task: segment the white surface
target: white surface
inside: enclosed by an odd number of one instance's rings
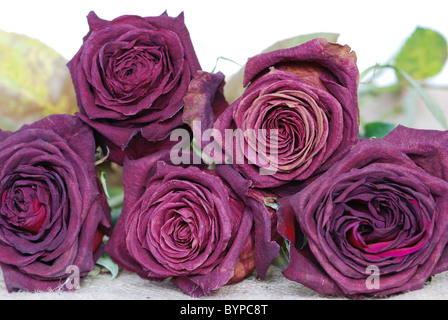
[[[331,32],[340,34],[339,42],[350,46],[357,53],[359,70],[363,70],[376,63],[383,63],[391,57],[417,26],[429,27],[438,31],[448,38],[448,25],[442,0],[409,1],[383,0],[368,1],[345,0],[336,1],[260,0],[228,0],[224,1],[208,0],[166,0],[162,1],[146,0],[85,0],[71,1],[49,0],[17,0],[0,3],[0,29],[11,32],[22,33],[42,41],[60,53],[69,60],[77,52],[88,29],[86,16],[92,9],[102,18],[110,20],[124,14],[135,14],[143,16],[158,16],[166,10],[170,16],[177,16],[182,10],[198,56],[204,70],[211,71],[218,57],[222,56],[244,64],[247,58],[258,53],[275,42],[292,36],[317,32]],[[217,68],[229,76],[240,68],[229,62],[221,61]],[[440,76],[434,80],[438,83],[448,84],[448,68],[445,68]]]
[[[346,298],[339,296],[321,295],[301,285],[291,281],[283,277],[280,270],[275,267],[271,266],[265,280],[259,280],[253,275],[238,283],[225,286],[213,291],[211,295],[200,298],[193,298],[185,294],[167,280],[162,282],[151,282],[140,278],[136,275],[125,271],[120,272],[119,276],[111,282],[107,273],[98,278],[86,278],[81,282],[79,290],[72,292],[44,292],[39,294],[22,292],[8,294],[2,280],[0,280],[0,300],[191,300],[314,300],[346,300]],[[420,290],[402,293],[383,298],[375,298],[382,300],[448,300],[448,272],[444,272],[433,277],[431,283]]]

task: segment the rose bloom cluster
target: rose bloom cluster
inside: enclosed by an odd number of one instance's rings
[[[107,22],[92,12],[88,16],[89,30],[78,52],[68,64],[80,111],[74,115],[53,115],[13,132],[0,131],[0,263],[8,291],[27,290],[70,289],[71,271],[75,267],[80,277],[86,276],[102,253],[106,252],[121,267],[151,281],[170,279],[182,291],[194,297],[206,295],[227,284],[238,282],[254,272],[263,280],[282,245],[288,244],[289,259],[282,275],[320,293],[354,297],[387,295],[421,288],[432,275],[448,270],[448,175],[448,132],[413,129],[399,126],[382,139],[359,139],[358,78],[356,55],[350,48],[318,38],[297,46],[259,54],[249,59],[244,68],[244,93],[230,104],[224,96],[225,76],[221,73],[208,73],[201,68],[182,15],[171,17],[165,13],[156,17],[122,16]],[[98,146],[108,151],[109,160],[123,166],[124,204],[118,220],[113,226],[104,190],[95,172],[95,151]],[[188,139],[179,144],[172,134],[186,132]]]

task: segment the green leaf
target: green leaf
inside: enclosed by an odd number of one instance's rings
[[[110,200],[111,197],[110,196],[108,190],[106,176],[106,172],[102,171],[100,175],[100,180],[105,194],[107,199]]]
[[[442,69],[446,61],[448,52],[446,39],[438,32],[427,28],[417,27],[410,37],[407,40],[401,49],[396,58],[394,65],[408,74],[415,79],[425,79],[437,75]]]
[[[57,52],[37,40],[18,34],[5,32],[0,30],[0,119],[0,129],[13,130],[26,123],[30,123],[40,119],[50,114],[59,113],[73,114],[77,109],[76,98],[69,71],[66,65],[67,61]]]
[[[371,138],[375,137],[378,138],[382,138],[395,128],[398,125],[394,124],[385,122],[369,122],[371,123],[367,123],[364,127],[365,131],[363,137],[364,138]]]
[[[97,260],[96,264],[101,266],[106,269],[112,274],[111,279],[112,280],[116,278],[118,274],[119,270],[119,266],[112,260],[109,254],[105,253],[102,253],[104,254]]]
[[[109,182],[108,185],[108,192],[111,198],[110,200],[114,199],[115,198],[117,199],[115,204],[112,205],[112,207],[116,207],[120,205],[121,204],[119,200],[118,200],[119,198],[123,200],[124,196],[123,186],[110,186]]]
[[[307,239],[305,236],[303,236],[301,249],[302,249],[308,244]]]
[[[288,266],[289,262],[289,242],[286,240],[284,240],[280,247],[279,256],[273,260],[272,265],[282,270],[283,270]]]
[[[123,187],[108,187],[107,182],[106,176],[106,172],[105,171],[101,171],[100,176],[100,180],[107,199],[109,207],[112,209],[119,209],[121,213],[121,207],[122,209],[124,198],[124,194]]]
[[[311,34],[301,35],[279,41],[270,46],[261,52],[262,53],[270,52],[276,50],[294,47],[316,38],[324,38],[331,42],[336,42],[340,34],[332,33],[313,33]],[[239,71],[232,76],[226,80],[226,84],[224,87],[224,94],[226,99],[230,104],[236,100],[241,96],[245,89],[243,86],[244,73],[245,67],[244,65]]]
[[[112,225],[115,226],[121,214],[124,200],[124,192],[123,187],[107,187],[106,172],[101,171],[100,176],[100,180],[107,199],[108,204],[111,210],[111,217]]]
[[[278,199],[275,197],[267,197],[263,199],[265,205],[275,210],[277,210],[279,207],[279,205],[276,200]]]

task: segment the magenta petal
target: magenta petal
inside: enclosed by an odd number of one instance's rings
[[[63,283],[61,280],[45,281],[38,280],[23,273],[19,271],[16,267],[9,265],[2,264],[1,266],[6,287],[9,292],[15,292],[19,290],[27,291],[31,292],[40,291],[57,290],[61,288],[61,283]],[[61,290],[68,290],[65,286]]]
[[[339,77],[340,82],[352,92],[357,89],[358,81],[358,70],[356,64],[356,55],[352,52],[348,46],[342,46],[337,44],[331,43],[326,40],[321,38],[317,38],[295,47],[261,54],[251,58],[248,62],[246,68],[244,82],[245,87],[257,75],[264,70],[272,66],[285,62],[316,62],[326,67],[337,77]]]
[[[250,182],[246,180],[235,170],[229,165],[221,165],[216,168],[218,174],[222,177],[232,186],[235,191],[246,204],[246,210],[244,214],[253,217],[254,221],[255,247],[255,254],[257,274],[261,279],[265,278],[268,268],[272,262],[279,254],[280,245],[272,239],[272,230],[270,214],[266,206],[262,203],[260,199],[256,199],[252,194],[250,188]]]
[[[320,268],[319,264],[311,258],[295,248],[291,245],[290,250],[290,257],[289,255],[290,262],[287,268],[283,271],[283,275],[288,279],[302,284],[316,291],[327,294],[342,294],[342,291],[326,273]]]
[[[437,177],[448,180],[448,157],[445,146],[448,145],[448,137],[443,131],[415,129],[399,125],[394,130],[384,137],[384,140],[389,142],[407,155],[428,172]]]
[[[11,133],[12,132],[0,130],[0,142],[8,137]]]
[[[184,123],[188,124],[193,131],[193,135],[197,142],[203,147],[205,146],[205,142],[202,141],[204,131],[213,128],[216,119],[228,105],[224,98],[223,99],[222,87],[224,83],[224,74],[220,73],[213,74],[199,71],[191,82],[187,93],[184,98],[185,108],[184,106],[183,119]]]

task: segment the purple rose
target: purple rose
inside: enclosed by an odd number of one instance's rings
[[[279,200],[280,204],[278,230],[290,243],[290,264],[284,271],[286,278],[296,281],[321,293],[340,294],[351,296],[374,295],[380,296],[422,288],[430,276],[448,269],[448,253],[445,249],[448,241],[448,160],[446,152],[448,145],[448,132],[411,129],[399,126],[383,139],[363,140],[351,150],[349,154],[297,194]]]
[[[95,262],[103,252],[102,238],[111,228],[109,207],[96,175],[95,162],[95,143],[91,128],[74,116],[66,115],[53,115],[29,125],[25,125],[15,132],[0,132],[0,263],[8,291],[25,290],[33,291],[59,288],[72,276],[84,277],[94,267]],[[64,286],[61,289],[72,289]]]
[[[129,157],[139,157],[152,148],[154,143],[166,140],[172,129],[182,125],[181,111],[183,106],[183,97],[190,81],[200,67],[182,14],[175,18],[170,17],[165,13],[157,17],[121,16],[111,21],[107,21],[97,17],[93,11],[88,16],[89,30],[79,51],[68,64],[77,96],[80,118],[94,128],[98,133],[100,141],[111,149],[111,159],[121,164],[124,156],[122,150]],[[134,136],[140,143],[134,143],[129,147]]]
[[[216,170],[202,170],[198,167],[171,165],[168,151],[162,151],[137,160],[125,160],[123,174],[125,196],[123,210],[106,247],[113,260],[126,269],[137,273],[143,278],[151,280],[159,280],[171,278],[173,283],[185,292],[195,297],[207,295],[212,291],[226,284],[242,280],[256,265],[263,277],[273,258],[278,254],[278,243],[265,243],[257,237],[264,236],[252,231],[254,213],[266,217],[268,237],[271,238],[271,218],[275,219],[274,210],[266,207],[259,199],[263,194],[254,194],[246,180],[230,166],[219,166]],[[255,253],[256,248],[262,248],[263,252]]]
[[[201,100],[217,99],[213,92],[220,88],[219,75],[208,75],[198,74],[185,98],[186,109],[184,117],[184,121],[192,126],[193,121],[200,121],[202,126],[201,130],[214,129],[213,139],[225,152],[225,159],[220,161],[231,162],[238,171],[253,182],[255,187],[263,188],[280,186],[293,181],[302,181],[317,173],[324,171],[333,163],[342,157],[358,141],[359,113],[357,104],[358,72],[355,53],[351,52],[349,47],[331,43],[323,39],[316,39],[295,47],[261,54],[249,59],[245,69],[244,85],[248,86],[242,96],[234,102],[219,115],[209,115],[216,111],[214,102],[207,104]],[[229,129],[234,130],[234,136],[229,138],[226,133]],[[196,132],[195,137],[204,148],[203,137],[198,138]]]

